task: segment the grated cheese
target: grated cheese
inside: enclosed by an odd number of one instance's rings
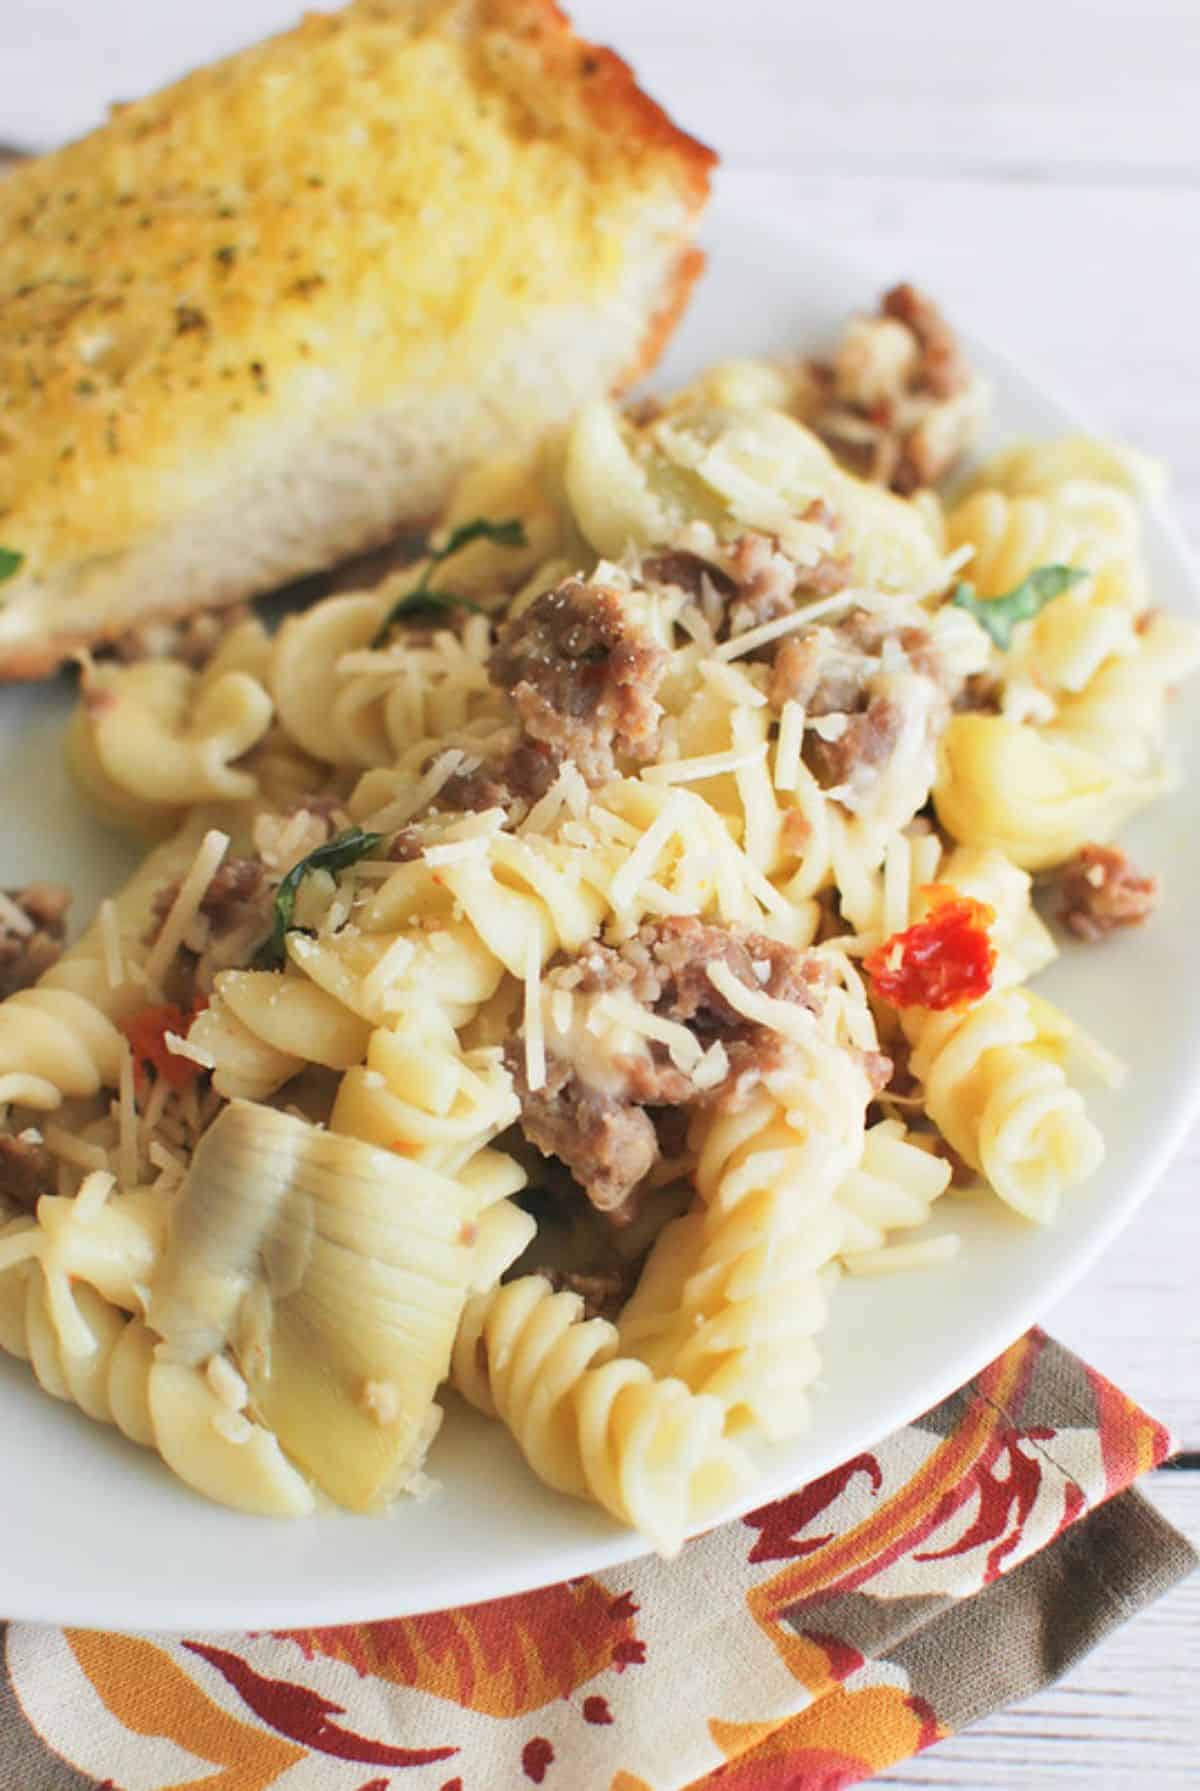
[[[574,999],[569,989],[560,986],[551,991],[549,999],[549,1009],[551,1021],[555,1032],[562,1036],[567,1035],[571,1029],[574,1017]]]
[[[647,767],[640,773],[644,781],[656,784],[668,784],[694,781],[739,771],[762,761],[766,757],[767,745],[763,742],[750,749],[733,749],[720,753],[656,764]]]
[[[488,858],[490,840],[481,834],[474,837],[450,840],[426,847],[422,854],[423,862],[433,867]]]
[[[729,1073],[729,1058],[724,1044],[719,1040],[713,1042],[705,1052],[694,1070],[692,1080],[697,1089],[705,1090],[718,1086]]]
[[[637,1035],[652,1039],[664,1044],[675,1067],[684,1072],[692,1070],[701,1060],[703,1052],[695,1036],[684,1024],[653,1013],[625,994],[610,992],[599,996],[595,1005],[597,1011]]]
[[[150,1163],[166,1175],[182,1177],[186,1169],[185,1163],[171,1151],[161,1140],[156,1139],[150,1143],[147,1155]]]
[[[843,713],[832,713],[809,719],[806,724],[818,737],[827,742],[832,743],[843,737],[849,725],[849,717]]]
[[[211,1071],[217,1069],[217,1062],[214,1056],[202,1047],[193,1043],[187,1038],[168,1030],[164,1034],[164,1042],[170,1054],[190,1060],[202,1068]],[[150,1111],[148,1107],[146,1118],[148,1130],[150,1123]]]
[[[799,780],[805,721],[804,706],[790,698],[785,701],[781,712],[779,733],[776,749],[773,783],[777,790],[794,793]]]
[[[715,658],[726,661],[739,658],[784,635],[801,630],[821,616],[860,601],[862,593],[852,590],[844,590],[825,599],[749,630],[718,646],[715,650]]]
[[[206,833],[165,919],[160,933],[145,962],[147,980],[153,987],[161,987],[163,977],[194,918],[230,843],[229,835],[214,829]]]
[[[648,878],[665,846],[677,831],[681,813],[679,796],[673,792],[652,824],[643,834],[630,856],[612,879],[609,892],[610,904],[618,911],[631,905],[643,880]]]
[[[546,833],[565,811],[578,820],[586,814],[589,798],[587,786],[575,764],[568,760],[562,766],[552,785],[530,810],[521,825],[521,833]]]
[[[48,1148],[60,1159],[88,1171],[104,1171],[108,1169],[108,1152],[98,1144],[82,1139],[54,1124],[45,1126],[45,1141]]]
[[[171,1091],[165,1078],[159,1077],[155,1080],[141,1118],[142,1135],[146,1138],[152,1137],[160,1125],[169,1095]]]
[[[534,1093],[545,1085],[546,1077],[545,1041],[541,1003],[541,940],[539,930],[531,927],[526,944],[523,1007],[526,1078],[529,1090]]]
[[[405,796],[399,797],[368,818],[364,824],[370,831],[391,832],[404,825],[433,801],[439,792],[461,766],[467,755],[462,748],[453,747],[438,755],[423,776],[416,782]]]
[[[811,1038],[816,1019],[808,1008],[767,995],[764,991],[747,988],[726,963],[711,963],[705,967],[707,975],[714,988],[737,1013],[757,1024],[795,1041],[804,1042]]]
[[[411,964],[416,954],[416,948],[413,942],[401,934],[386,948],[376,963],[362,980],[362,996],[369,1003],[383,1002]]]
[[[733,705],[757,708],[767,706],[767,696],[739,667],[714,659],[710,659],[700,663],[698,670],[705,683],[717,694]]]
[[[22,937],[29,937],[34,931],[34,923],[30,916],[10,897],[4,892],[0,890],[0,924],[8,931]]]
[[[119,1070],[117,1113],[118,1132],[117,1157],[119,1177],[122,1187],[128,1189],[134,1187],[138,1180],[138,1127],[132,1054],[128,1041],[122,1040]]]
[[[678,612],[676,618],[677,623],[690,638],[694,642],[708,653],[716,646],[715,634],[708,620],[692,602],[683,606]]]

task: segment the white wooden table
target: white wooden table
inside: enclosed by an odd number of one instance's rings
[[[566,0],[582,30],[621,49],[681,122],[722,151],[726,186],[933,290],[951,311],[1077,396],[1099,425],[1141,442],[1171,460],[1183,519],[1200,539],[1200,16],[1196,0],[1016,0],[991,8],[957,0],[841,0],[825,8],[788,0]],[[1057,1687],[884,1776],[889,1784],[1156,1791],[1200,1785],[1200,1576],[1110,1639]],[[1149,1493],[1177,1526],[1200,1537],[1200,1333],[1195,1272],[1200,1252],[1200,1129],[1169,1172],[1144,1218],[1046,1323],[1170,1424],[1196,1467],[1157,1475]],[[208,0],[200,9],[144,0],[0,0],[0,142],[49,144],[90,124],[107,98],[140,92],[180,69],[291,19],[300,0]]]

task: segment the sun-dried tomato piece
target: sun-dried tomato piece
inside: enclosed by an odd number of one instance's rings
[[[989,929],[995,918],[994,909],[945,885],[929,885],[921,892],[932,904],[928,917],[891,936],[865,958],[864,965],[877,993],[895,1007],[923,1007],[937,1011],[956,1008],[984,996],[991,986],[996,956]]]
[[[130,1045],[133,1058],[135,1084],[140,1090],[146,1085],[150,1071],[163,1078],[171,1088],[182,1090],[204,1073],[199,1063],[170,1051],[166,1041],[168,1031],[184,1038],[196,1014],[208,1003],[201,997],[189,1012],[172,1003],[147,1006],[127,1018],[120,1027]]]

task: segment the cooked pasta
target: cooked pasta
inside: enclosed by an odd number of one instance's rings
[[[231,632],[201,672],[169,659],[147,659],[131,665],[85,665],[81,700],[68,735],[68,756],[77,780],[103,818],[156,831],[167,830],[189,806],[206,802],[250,800],[258,793],[258,781],[251,771],[237,764],[265,737],[272,721],[272,702],[262,684],[268,650],[267,638],[259,622],[250,620]]]
[[[734,1497],[748,1482],[751,1464],[724,1435],[724,1409],[718,1400],[694,1394],[679,1380],[656,1378],[643,1363],[620,1356],[616,1329],[601,1318],[583,1319],[583,1300],[571,1292],[554,1293],[546,1279],[529,1275],[468,1302],[454,1354],[454,1384],[479,1409],[504,1418],[537,1476],[561,1492],[593,1499],[620,1520],[641,1530],[664,1556],[676,1553],[687,1535]]]
[[[36,1223],[20,1219],[0,1229],[0,1347],[28,1362],[41,1387],[53,1397],[76,1405],[97,1422],[114,1424],[128,1439],[157,1451],[180,1479],[211,1500],[265,1516],[306,1515],[314,1508],[311,1492],[302,1475],[285,1459],[274,1436],[223,1398],[219,1380],[197,1367],[181,1367],[162,1360],[160,1339],[144,1321],[146,1288],[136,1279],[151,1267],[140,1220],[113,1209],[110,1178],[97,1173],[71,1202],[41,1201]],[[123,1207],[136,1197],[120,1196]]]
[[[973,1168],[981,1172],[999,1196],[1029,1218],[1045,1221],[1053,1218],[1060,1194],[1092,1175],[1104,1154],[1100,1132],[1086,1112],[1082,1096],[1068,1084],[1060,1057],[1072,1031],[1049,1006],[1020,989],[993,993],[963,1013],[927,1014],[908,1022],[913,1042],[912,1068],[923,1084],[926,1109],[948,1143]]]
[[[68,748],[80,780],[106,818],[170,836],[55,963],[65,892],[16,891],[0,900],[13,991],[0,1004],[0,1347],[29,1359],[42,1387],[151,1448],[192,1488],[250,1511],[301,1514],[321,1495],[361,1512],[422,1486],[444,1381],[507,1429],[535,1475],[673,1551],[748,1483],[744,1440],[793,1437],[822,1396],[822,1335],[845,1274],[954,1274],[957,1193],[996,1199],[1011,1223],[1048,1223],[1103,1154],[1084,1084],[1118,1082],[1115,1060],[1028,985],[1060,950],[1054,920],[1090,940],[1146,917],[1155,888],[1111,841],[1127,817],[1171,786],[1167,698],[1200,657],[1197,630],[1159,611],[1141,538],[1139,503],[1155,482],[1138,458],[1088,438],[1014,445],[946,498],[936,489],[974,440],[987,393],[931,300],[901,285],[821,360],[727,362],[660,403],[592,403],[527,461],[472,468],[419,556],[378,584],[231,629],[206,664],[88,662]]]
[[[697,1392],[719,1397],[732,1428],[756,1427],[772,1439],[794,1434],[805,1426],[804,1390],[819,1371],[819,1358],[813,1339],[824,1321],[827,1302],[822,1276],[843,1247],[843,1218],[836,1204],[837,1190],[863,1148],[863,1118],[869,1092],[862,1070],[834,1039],[814,1037],[765,1082],[740,1112],[699,1117],[694,1127],[696,1210],[664,1227],[618,1324],[623,1346],[660,1373],[677,1376]]]

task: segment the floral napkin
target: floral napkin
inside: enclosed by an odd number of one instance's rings
[[[654,1559],[470,1608],[342,1628],[168,1638],[9,1624],[0,1679],[0,1786],[36,1791],[522,1791],[829,1791],[859,1782],[1058,1676],[1113,1627],[1170,1587],[1196,1564],[1190,1548],[1131,1487],[1171,1449],[1165,1431],[1100,1375],[1035,1330],[934,1411],[832,1473],[697,1540],[671,1565]]]

